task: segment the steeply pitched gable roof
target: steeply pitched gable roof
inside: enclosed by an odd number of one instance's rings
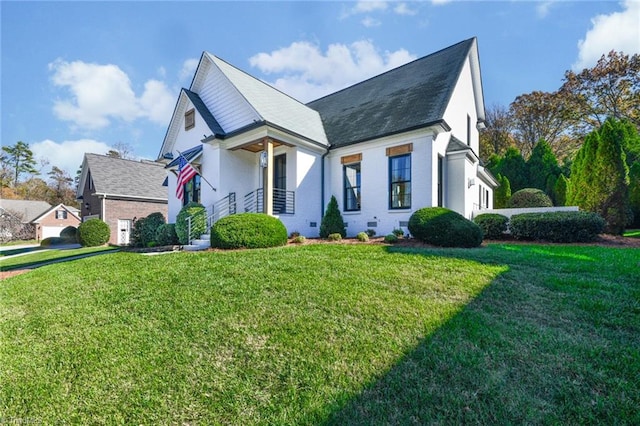
[[[44,201],[26,200],[0,199],[0,208],[7,211],[12,214],[16,214],[21,216],[20,219],[23,223],[28,223],[36,218],[51,208],[50,204]]]
[[[32,220],[32,222],[37,223],[41,221],[45,217],[50,214],[51,214],[55,211],[63,209],[70,213],[72,215],[79,221],[81,220],[79,210],[73,207],[67,206],[62,203],[50,208]]]
[[[84,159],[81,186],[89,172],[93,181],[94,192],[98,194],[105,194],[115,196],[147,199],[168,200],[167,188],[162,186],[167,172],[162,164],[147,161],[143,162],[110,157],[102,155],[87,153]]]
[[[223,137],[226,133],[208,109],[198,94],[187,89],[182,88],[183,92],[185,93],[207,125],[214,135],[221,137]]]
[[[475,37],[449,47],[437,52],[335,93],[312,102],[307,105],[318,111],[322,118],[331,147],[343,146],[410,130],[425,127],[443,122],[443,116],[466,59],[475,43]]]

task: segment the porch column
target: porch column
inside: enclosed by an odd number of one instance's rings
[[[273,215],[273,189],[274,185],[273,178],[273,169],[274,165],[273,156],[273,141],[269,138],[265,138],[263,142],[264,146],[264,150],[267,154],[267,165],[262,172],[264,173],[263,180],[264,184],[263,193],[263,198],[264,214]]]

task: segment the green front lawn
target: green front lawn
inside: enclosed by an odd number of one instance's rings
[[[357,424],[492,423],[635,424],[640,423],[640,283],[638,276],[640,249],[610,249],[584,246],[496,245],[473,250],[416,250],[374,245],[326,245],[232,252],[182,253],[150,257],[131,253],[118,253],[44,267],[0,282],[0,412],[4,418],[51,424]]]
[[[118,250],[117,248],[105,246],[99,247],[86,247],[75,249],[67,249],[61,250],[54,247],[48,249],[40,248],[45,251],[36,251],[30,254],[26,254],[19,256],[15,256],[4,259],[0,259],[0,267],[3,271],[23,268],[45,262],[55,260],[61,260],[104,251],[111,251]]]

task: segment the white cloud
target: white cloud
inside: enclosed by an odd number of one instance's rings
[[[573,69],[577,71],[593,66],[601,56],[612,50],[621,51],[628,55],[640,53],[640,2],[636,0],[627,0],[622,3],[624,10],[607,15],[598,15],[591,20],[592,28],[588,30],[584,38],[578,42],[579,53],[577,62],[573,64]]]
[[[352,10],[352,13],[356,14],[361,13],[369,13],[375,11],[381,11],[386,10],[388,6],[388,2],[384,1],[358,1]]]
[[[179,74],[180,81],[184,81],[192,78],[193,77],[199,63],[199,59],[195,58],[191,58],[184,61],[182,68]]]
[[[47,169],[42,171],[43,177],[46,181],[46,173],[50,170],[51,166],[55,166],[67,172],[71,178],[75,177],[78,169],[81,165],[84,157],[84,153],[90,153],[105,154],[112,148],[105,143],[90,139],[85,139],[65,141],[58,143],[48,139],[46,140],[29,145],[37,161],[44,159],[48,160],[49,166]]]
[[[267,74],[281,74],[272,84],[277,88],[299,100],[306,102],[336,91],[406,63],[416,58],[403,48],[392,52],[379,52],[370,40],[362,40],[349,45],[339,44],[331,44],[323,54],[318,46],[307,42],[294,42],[290,46],[268,53],[260,53],[250,58],[250,64]]]
[[[368,28],[380,26],[381,25],[381,21],[370,16],[366,16],[361,22],[364,26]]]
[[[72,122],[75,127],[85,129],[99,129],[108,126],[113,119],[131,122],[142,117],[149,119],[160,124],[167,124],[173,107],[174,96],[164,84],[156,80],[150,80],[145,85],[145,91],[139,99],[133,90],[131,81],[126,73],[117,66],[112,64],[103,65],[84,62],[80,61],[68,62],[59,59],[49,64],[49,69],[53,72],[52,81],[54,85],[58,87],[67,88],[71,96],[66,99],[59,99],[54,102],[53,111],[57,118]],[[148,99],[153,99],[155,103],[151,104]]]
[[[413,16],[419,13],[415,10],[408,7],[406,3],[399,3],[394,7],[394,12],[399,15]]]
[[[554,0],[552,1],[543,1],[537,4],[536,7],[537,16],[540,18],[543,18],[547,16],[551,7],[555,2]]]

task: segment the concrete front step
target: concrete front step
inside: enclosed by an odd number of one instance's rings
[[[211,247],[210,234],[202,234],[199,239],[191,240],[191,244],[183,246],[184,251],[196,251],[205,250]]]

